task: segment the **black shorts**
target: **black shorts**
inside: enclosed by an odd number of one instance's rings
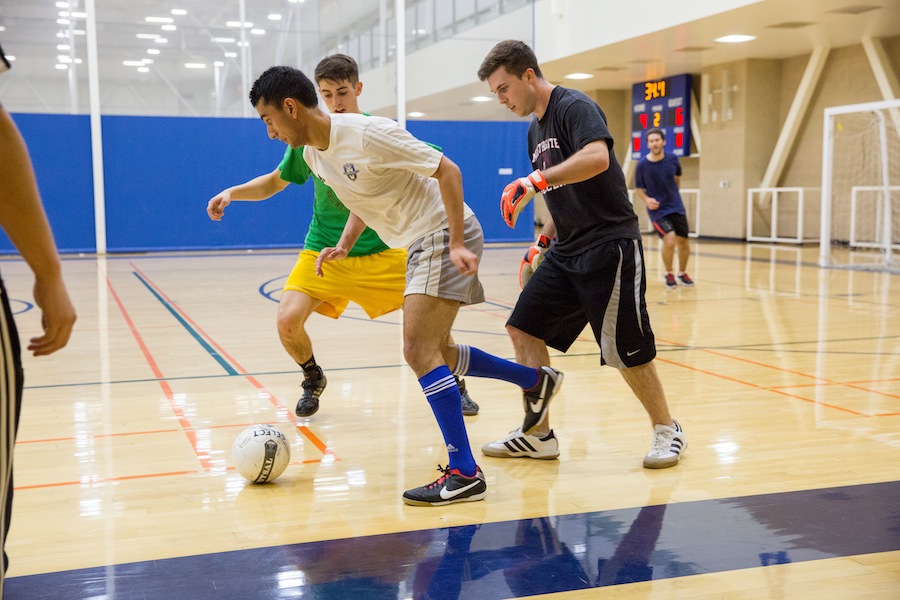
[[[645,300],[646,280],[641,240],[620,239],[601,244],[577,256],[560,256],[551,249],[522,292],[507,324],[545,341],[548,346],[563,352],[567,351],[589,322],[601,351],[601,362],[617,368],[633,367],[649,362],[656,356],[655,339],[651,328]]]
[[[654,229],[661,238],[670,232],[674,231],[677,236],[687,238],[689,234],[689,227],[686,215],[678,213],[670,213],[653,222]]]

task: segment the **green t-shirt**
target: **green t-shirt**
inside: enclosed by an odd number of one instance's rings
[[[314,183],[314,203],[312,219],[304,243],[304,249],[320,251],[325,247],[336,247],[351,212],[342,204],[333,191],[314,175],[303,157],[303,147],[292,149],[289,145],[279,166],[280,175],[283,180],[302,185],[312,176]],[[348,256],[366,256],[389,249],[373,230],[367,227],[361,235],[351,250]]]

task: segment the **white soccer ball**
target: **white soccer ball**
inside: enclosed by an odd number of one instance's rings
[[[269,424],[258,424],[249,427],[242,431],[235,440],[232,449],[233,462],[238,472],[245,478],[254,483],[263,483],[274,480],[284,472],[290,460],[290,445],[285,435],[277,428]]]

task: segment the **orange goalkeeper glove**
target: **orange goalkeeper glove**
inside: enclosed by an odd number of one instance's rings
[[[518,216],[538,191],[543,192],[547,187],[547,182],[540,170],[535,170],[526,177],[520,178],[507,185],[502,194],[500,205],[501,214],[508,227],[515,227]]]
[[[536,243],[527,250],[520,264],[519,277],[520,287],[523,289],[543,260],[551,241],[546,235],[540,235]]]

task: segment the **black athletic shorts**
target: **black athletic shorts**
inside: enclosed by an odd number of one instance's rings
[[[601,244],[577,256],[560,256],[551,248],[522,292],[507,324],[545,341],[548,346],[563,352],[567,351],[589,322],[601,351],[601,362],[617,368],[634,367],[651,361],[656,356],[655,339],[651,328],[645,300],[646,278],[641,240],[619,239]]]
[[[677,236],[687,238],[689,234],[689,227],[686,215],[678,213],[670,213],[653,222],[654,229],[660,237],[664,237],[668,233],[674,231]]]

